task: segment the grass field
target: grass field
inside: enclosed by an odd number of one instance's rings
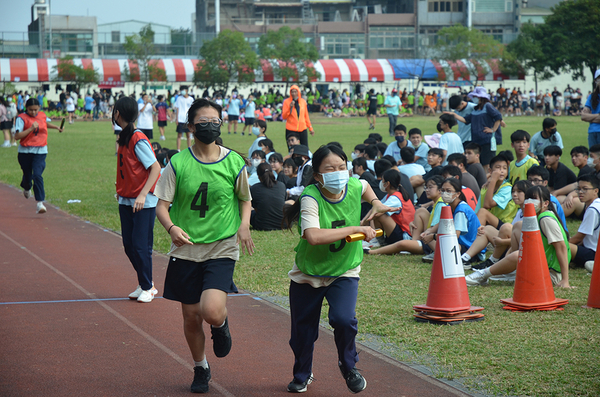
[[[555,290],[556,297],[570,299],[564,311],[516,313],[503,310],[499,299],[512,297],[513,287],[512,283],[492,282],[490,287],[469,288],[471,304],[484,307],[485,321],[455,326],[439,326],[417,323],[412,316],[412,305],[426,303],[431,267],[416,256],[367,257],[363,261],[357,311],[361,337],[369,341],[375,336],[377,340],[394,348],[385,351],[402,361],[426,365],[438,377],[457,380],[472,390],[497,395],[570,396],[600,396],[600,311],[581,308],[587,301],[590,277],[584,270],[570,270],[570,283],[577,288],[570,290]],[[44,176],[48,203],[110,229],[120,231],[118,208],[115,197],[116,158],[114,152],[114,136],[108,122],[87,123],[77,122],[60,134],[54,130],[50,131],[47,167]],[[266,296],[285,299],[289,284],[287,273],[293,263],[293,249],[298,240],[297,232],[252,232],[257,249],[254,257],[242,256],[236,269],[235,282],[241,288]],[[329,119],[314,114],[312,119],[316,134],[308,139],[313,152],[320,145],[334,140],[340,142],[348,153],[368,136],[366,119]],[[575,145],[587,145],[587,124],[576,118],[558,118],[558,129],[565,143],[563,162],[573,169],[568,151]],[[21,176],[16,148],[0,149],[0,181],[15,186],[19,185]],[[523,129],[533,134],[541,129],[542,117],[515,117],[506,119],[503,148],[510,148],[510,133],[517,129]],[[409,128],[419,127],[425,135],[434,133],[438,118],[413,117],[399,120]],[[246,154],[253,138],[224,134],[224,144]],[[270,123],[267,135],[274,141],[275,149],[284,150],[284,123]],[[157,221],[155,231],[155,249],[163,253],[168,251],[168,236]],[[376,129],[388,144],[392,139],[387,136],[387,118],[380,118]],[[166,147],[175,148],[175,124],[168,124]],[[576,232],[577,224],[569,223],[570,233]],[[82,203],[66,204],[68,199],[79,199]],[[31,212],[36,210],[31,200]],[[158,137],[158,127],[153,131]]]

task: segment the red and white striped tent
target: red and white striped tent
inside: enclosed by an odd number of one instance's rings
[[[497,59],[487,60],[484,64],[474,60],[463,59],[455,62],[440,60],[431,60],[438,74],[438,80],[443,81],[457,81],[461,80],[470,81],[497,81],[518,79],[523,80],[525,76],[522,72],[517,76],[509,76],[501,73]],[[477,70],[477,76],[469,74],[472,70]]]

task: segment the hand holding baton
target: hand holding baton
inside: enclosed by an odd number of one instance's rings
[[[60,129],[61,131],[64,127],[65,122],[65,118],[63,117],[60,125]],[[60,130],[59,132],[61,132]]]
[[[364,233],[357,233],[346,236],[345,240],[349,243],[364,240],[366,236]],[[383,235],[383,230],[381,229],[376,229],[376,237],[379,237]]]

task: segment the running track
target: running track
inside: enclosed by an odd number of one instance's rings
[[[19,190],[0,183],[0,396],[190,396],[189,386],[193,377],[191,358],[183,334],[179,303],[160,298],[149,304],[142,304],[124,298],[137,284],[133,270],[123,251],[120,236],[49,206],[46,215],[36,215],[34,199],[25,200]],[[287,396],[286,387],[292,377],[293,356],[289,347],[289,312],[248,293],[241,291],[227,298],[233,343],[231,354],[223,359],[215,359],[209,342],[207,356],[212,372],[209,394],[227,396]],[[467,394],[359,344],[360,358],[358,365],[369,384],[362,396],[463,396]],[[323,328],[315,349],[314,373],[316,380],[309,387],[307,396],[346,396],[350,394],[337,368],[337,359],[332,333]],[[154,253],[154,281],[161,295],[167,257]]]

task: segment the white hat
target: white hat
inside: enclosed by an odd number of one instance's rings
[[[600,75],[600,69],[599,69],[597,70],[596,71],[594,77],[594,79],[598,78]]]

